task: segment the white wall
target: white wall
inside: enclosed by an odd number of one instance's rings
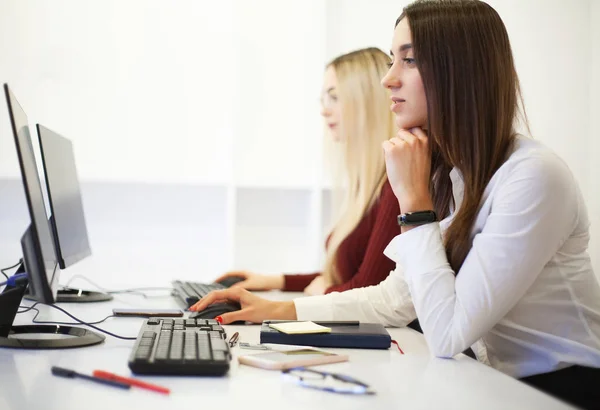
[[[590,116],[589,163],[590,167],[589,172],[589,185],[588,208],[592,225],[591,229],[592,239],[590,243],[590,252],[597,276],[600,277],[600,1],[596,0],[591,0],[590,21],[592,32],[592,54],[590,100]]]
[[[184,0],[167,4],[158,0],[58,0],[51,2],[43,0],[2,0],[0,53],[3,62],[0,66],[0,78],[11,86],[34,122],[40,122],[74,140],[82,179],[157,182],[264,185],[309,185],[317,179],[314,153],[321,130],[318,100],[324,63],[324,3],[318,0],[304,1],[261,0],[250,2],[237,0],[207,1]],[[0,156],[0,175],[16,176],[11,146],[4,139]],[[310,23],[311,31],[293,25],[295,21]],[[8,123],[3,115],[0,131],[9,132]]]
[[[233,6],[231,1],[205,2],[186,0],[167,5],[158,0],[98,1],[61,0],[57,1],[31,0],[25,1],[3,0],[0,26],[3,40],[0,44],[0,78],[11,86],[33,122],[39,122],[74,139],[82,179],[183,182],[226,181],[232,169],[226,151],[233,135],[232,106],[238,60],[234,50],[235,34],[232,25]],[[3,139],[1,147],[0,175],[15,176],[11,143]],[[9,130],[6,117],[2,116],[1,130],[3,134]]]
[[[495,0],[489,2],[495,7],[507,26],[523,91],[525,102],[533,136],[549,145],[566,160],[586,194],[588,190],[588,164],[586,160],[589,142],[589,89],[591,70],[591,44],[589,10],[589,0],[529,0],[525,1],[513,0]]]
[[[242,186],[260,186],[307,187],[316,183],[320,175],[320,156],[314,154],[319,152],[322,132],[319,99],[324,68],[325,4],[322,0],[264,0],[254,1],[236,0],[234,27],[237,33],[235,47],[230,51],[237,61],[235,71],[239,86],[234,89],[229,97],[234,110],[235,130],[233,156],[235,183]],[[228,66],[232,61],[224,61]]]
[[[341,54],[365,47],[377,47],[385,52],[389,52],[396,19],[400,16],[402,9],[411,1],[403,0],[377,0],[373,1],[367,0],[327,0],[327,59],[331,60]]]

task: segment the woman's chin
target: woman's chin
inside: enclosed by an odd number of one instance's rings
[[[328,128],[327,130],[326,128],[325,136],[334,142],[338,142],[342,139],[338,129],[336,128]]]
[[[408,130],[416,127],[421,128],[425,128],[426,126],[426,122],[418,120],[402,118],[396,117],[396,124],[399,129],[401,129]]]

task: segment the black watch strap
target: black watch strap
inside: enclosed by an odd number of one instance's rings
[[[397,221],[400,226],[416,226],[434,222],[437,220],[437,216],[435,212],[431,210],[422,211],[410,212],[404,213],[398,216]]]

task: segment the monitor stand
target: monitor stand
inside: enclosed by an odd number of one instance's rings
[[[113,299],[113,296],[107,293],[96,291],[92,291],[80,289],[68,288],[64,288],[57,291],[56,303],[83,303],[96,302],[109,301]],[[24,273],[24,266],[23,263],[15,273]],[[23,297],[28,300],[34,300],[27,291]]]
[[[63,288],[65,289],[58,290],[56,300],[57,303],[84,303],[108,301],[112,300],[113,296],[109,294],[101,292],[95,291],[90,291],[81,289]],[[27,291],[24,296],[25,299],[35,301]]]
[[[27,280],[23,279],[13,286],[7,286],[0,295],[0,348],[43,349],[56,349],[88,346],[100,343],[105,340],[105,336],[83,328],[69,326],[47,325],[32,325],[16,326],[12,325],[27,287]]]
[[[80,289],[66,288],[57,291],[57,296],[56,301],[66,303],[73,303],[96,302],[109,301],[113,299],[113,296],[107,293],[96,291],[92,291]]]

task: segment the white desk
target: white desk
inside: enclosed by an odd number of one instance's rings
[[[67,379],[51,376],[50,367],[56,365],[87,373],[97,368],[124,375],[130,375],[127,363],[133,341],[124,341],[107,336],[105,342],[96,346],[75,349],[36,351],[0,349],[0,410],[132,409],[139,410],[183,408],[192,410],[227,409],[246,410],[250,408],[275,409],[378,409],[564,409],[569,407],[556,400],[465,356],[450,360],[432,358],[422,335],[410,329],[389,329],[406,354],[400,354],[395,346],[388,350],[333,349],[349,354],[350,362],[327,365],[320,368],[353,376],[371,385],[378,393],[373,396],[341,395],[304,388],[282,377],[279,372],[238,365],[239,346],[234,347],[230,373],[224,378],[186,377],[139,377],[170,388],[173,392],[167,396],[140,389],[122,390],[79,379]],[[113,307],[177,307],[175,300],[169,297],[147,299],[132,295],[118,295],[114,301],[91,304],[61,304],[71,313],[83,320],[94,321],[109,315]],[[143,319],[131,318],[112,318],[98,326],[124,336],[136,336]],[[259,343],[259,325],[249,326],[225,326],[229,335],[236,331],[240,331],[240,341]],[[40,305],[41,313],[37,320],[71,321],[53,308]],[[29,324],[34,312],[17,315],[17,324]],[[273,292],[266,295],[270,298],[289,298],[295,295]],[[244,354],[252,351],[242,350]]]

